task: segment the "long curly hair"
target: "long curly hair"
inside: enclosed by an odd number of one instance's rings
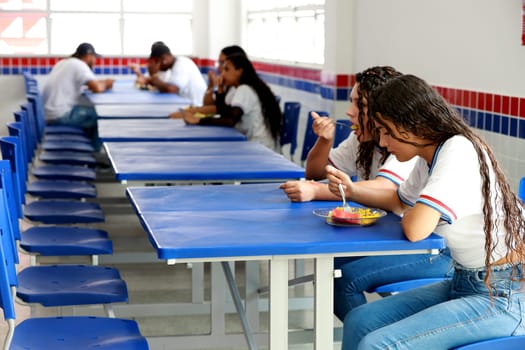
[[[524,240],[525,230],[524,204],[512,190],[500,165],[491,149],[466,123],[456,110],[445,101],[442,96],[423,80],[412,75],[404,75],[388,81],[383,87],[373,91],[371,95],[369,109],[371,121],[385,128],[397,141],[411,144],[417,147],[440,144],[455,135],[461,135],[471,141],[477,154],[482,182],[481,190],[484,200],[483,206],[485,241],[485,266],[487,270],[484,283],[490,288],[491,267],[495,261],[492,261],[498,240],[494,233],[502,226],[505,230],[505,245],[515,261],[514,267],[521,266],[525,260]],[[428,142],[420,144],[404,140],[394,136],[391,129],[384,122],[389,120],[399,132],[408,132],[418,136]],[[491,184],[489,175],[491,168],[495,177],[495,184]],[[493,215],[496,211],[502,215]]]
[[[282,124],[282,113],[278,104],[275,96],[269,87],[258,75],[250,60],[249,60],[245,54],[239,53],[235,53],[227,56],[226,60],[230,61],[236,69],[242,68],[243,70],[240,80],[240,84],[245,84],[251,86],[257,94],[261,104],[262,113],[264,117],[265,123],[269,129],[274,140],[278,140]]]
[[[377,148],[381,154],[380,164],[384,163],[389,154],[385,148],[379,147],[378,136],[375,130],[374,124],[368,119],[367,123],[364,123],[364,108],[371,92],[375,89],[381,86],[387,81],[392,78],[402,74],[389,66],[376,66],[367,69],[362,72],[356,74],[358,102],[357,102],[359,113],[358,117],[359,123],[362,127],[367,129],[373,138],[373,140],[361,142],[359,146],[356,163],[357,169],[361,169],[363,177],[366,181],[370,178],[373,155]]]

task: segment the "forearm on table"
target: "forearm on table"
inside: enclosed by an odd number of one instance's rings
[[[379,188],[375,188],[358,183],[353,183],[351,193],[347,199],[372,207],[380,208],[386,210],[399,214],[403,213],[406,207],[400,200],[397,194],[397,189]]]

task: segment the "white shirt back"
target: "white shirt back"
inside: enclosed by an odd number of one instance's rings
[[[53,68],[49,74],[42,90],[42,97],[47,120],[52,120],[69,113],[74,106],[80,103],[83,87],[88,81],[96,80],[96,76],[85,62],[77,58],[71,57],[59,61]]]
[[[183,56],[177,56],[173,67],[163,72],[159,72],[159,78],[165,82],[177,86],[179,89],[179,95],[180,95],[191,100],[192,105],[197,106],[201,106],[205,92],[207,88],[207,85],[198,67],[190,58]]]
[[[237,87],[231,87],[228,91],[225,97],[225,103],[234,107],[239,107],[244,111],[241,119],[235,126],[235,128],[245,135],[248,140],[258,142],[273,150],[278,152],[280,148],[277,142],[272,137],[270,129],[266,125],[262,110],[261,104],[258,96],[253,88],[248,85],[241,85]]]

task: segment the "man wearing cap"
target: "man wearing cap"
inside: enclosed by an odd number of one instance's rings
[[[42,92],[42,97],[45,111],[46,123],[50,125],[67,125],[78,126],[84,129],[94,142],[98,148],[97,123],[97,115],[95,110],[82,95],[84,86],[94,93],[102,92],[112,88],[114,79],[97,79],[92,69],[98,56],[92,44],[86,43],[82,43],[77,48],[74,54],[70,57],[60,60],[52,69],[46,79]]]
[[[148,61],[148,70],[150,73],[150,77],[145,77],[138,73],[134,70],[137,75],[137,81],[143,84],[148,84],[153,86],[161,92],[178,94],[189,99],[194,106],[201,106],[207,85],[198,67],[190,58],[183,56],[174,56],[168,47],[162,42],[157,42],[152,45],[150,57]]]

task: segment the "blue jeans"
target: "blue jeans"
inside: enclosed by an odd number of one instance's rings
[[[422,278],[452,277],[452,262],[447,249],[437,255],[424,254],[408,255],[378,256],[350,258],[336,258],[334,262],[334,268],[342,271],[342,277],[334,280],[334,314],[343,321],[347,313],[354,308],[366,303],[364,292],[384,284]]]
[[[525,326],[522,321],[525,311],[525,295],[520,289],[520,282],[515,279],[511,280],[512,268],[505,264],[499,269],[495,268],[491,279],[493,288],[490,293],[484,283],[485,269],[469,269],[456,265],[453,279],[400,293],[356,308],[347,314],[344,321],[343,350],[388,349],[407,349],[444,350],[471,343],[500,337],[525,334]],[[522,272],[518,269],[517,278],[523,278]]]
[[[98,123],[97,125],[98,116],[94,107],[90,106],[83,106],[79,105],[74,107],[71,111],[53,120],[48,122],[49,125],[53,125],[76,126],[82,128],[87,136],[91,139],[94,146],[96,150],[99,150],[101,145],[98,136]]]

